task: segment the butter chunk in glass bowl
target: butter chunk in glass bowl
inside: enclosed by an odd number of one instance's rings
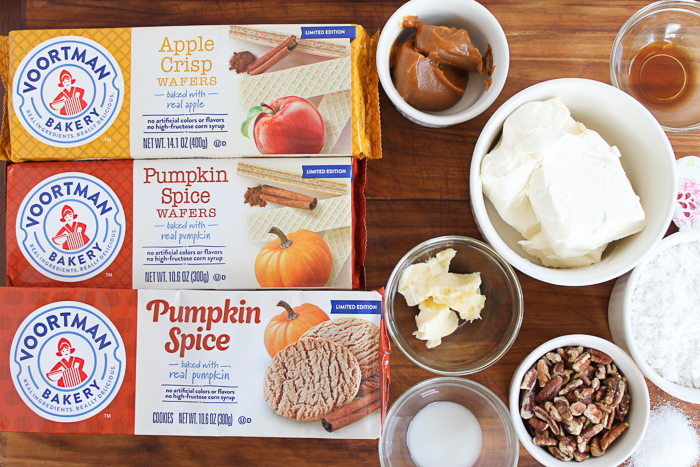
[[[508,351],[516,339],[522,322],[524,306],[521,286],[513,270],[503,258],[490,247],[482,242],[471,238],[458,236],[446,236],[427,240],[411,250],[398,262],[387,283],[385,294],[385,317],[388,331],[395,345],[414,363],[424,369],[440,375],[464,375],[477,372],[495,363]],[[441,337],[439,346],[429,346],[415,335],[422,321],[416,319],[420,311],[417,303],[425,303],[427,290],[435,294],[428,301],[443,301],[443,320],[432,322],[430,311],[424,317],[430,324],[442,331],[457,324],[453,331]],[[408,293],[409,285],[400,283],[405,271],[415,264],[426,272],[430,267],[432,258],[434,271],[428,274],[408,274],[407,278],[413,276],[413,290]],[[465,290],[477,289],[484,299],[477,298],[474,293],[466,294],[466,300],[451,300],[461,296]],[[459,276],[455,279],[433,280],[446,270]],[[458,321],[458,311],[449,307],[459,308],[468,320]],[[432,279],[423,284],[414,284],[426,276]],[[469,322],[478,310],[480,317]],[[405,297],[399,290],[407,292]]]

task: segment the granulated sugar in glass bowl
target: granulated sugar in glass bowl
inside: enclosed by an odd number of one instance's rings
[[[700,388],[700,307],[700,241],[680,244],[665,250],[653,259],[639,274],[630,305],[630,314],[632,331],[637,347],[645,361],[664,379],[684,386]]]

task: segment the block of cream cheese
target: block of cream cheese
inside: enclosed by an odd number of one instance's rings
[[[10,165],[7,170],[7,284],[15,286],[83,286],[113,288],[220,289],[288,288],[360,288],[362,268],[355,260],[364,257],[363,185],[365,163],[348,156],[327,158],[190,159],[121,161],[77,161]]]
[[[0,288],[0,302],[7,325],[0,326],[0,340],[6,347],[9,360],[0,388],[4,403],[0,431],[195,436],[234,436],[375,439],[380,435],[382,414],[388,400],[388,380],[389,346],[385,328],[381,322],[382,296],[373,291],[208,291],[59,288],[4,288]],[[293,407],[277,403],[276,395],[283,402],[294,398],[319,417],[313,421],[301,421]],[[283,348],[287,345],[292,349],[314,347],[315,360],[293,360],[298,355]],[[324,338],[304,338],[305,346],[299,346],[299,337],[313,327],[325,326]],[[342,361],[348,364],[331,377],[323,363]],[[375,369],[372,375],[361,374],[360,365]],[[337,388],[340,377],[353,384]],[[290,392],[288,388],[305,386],[307,391]],[[349,328],[362,328],[364,333],[347,332]],[[323,392],[327,398],[310,397],[316,392]],[[307,374],[316,374],[316,379],[301,380]],[[279,374],[280,365],[286,365],[286,374]],[[271,343],[281,349],[271,354]],[[299,316],[288,321],[291,312]]]
[[[378,37],[370,37],[360,25],[282,25],[236,26],[222,25],[132,28],[13,31],[8,37],[0,37],[0,72],[8,99],[4,114],[1,155],[15,162],[30,160],[66,160],[103,158],[132,159],[254,156],[301,154],[331,154],[373,158],[381,157],[377,71],[372,61]]]
[[[558,98],[524,104],[505,120],[502,139],[497,147],[483,159],[481,175],[484,192],[504,220],[521,233],[526,240],[519,242],[525,251],[540,259],[545,266],[558,267],[572,267],[588,265],[598,261],[608,243],[640,231],[645,227],[645,215],[620,162],[620,153],[618,149],[607,144],[599,134],[574,121],[568,110]]]

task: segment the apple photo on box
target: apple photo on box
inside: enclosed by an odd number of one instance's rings
[[[250,138],[251,134],[259,151],[263,154],[319,154],[324,144],[326,132],[324,121],[320,111],[309,100],[296,96],[286,96],[250,109],[241,130],[244,136]]]
[[[341,139],[340,153],[350,152],[351,138],[349,133],[342,139],[343,130],[350,119],[351,107],[349,47],[332,39],[317,40],[296,38],[298,33],[289,28],[271,31],[248,26],[230,26],[229,36],[235,40],[234,51],[229,62],[229,69],[242,77],[239,82],[244,108],[249,109],[241,128],[242,134],[253,141],[261,154],[310,154],[331,153]],[[336,78],[328,80],[328,74]]]

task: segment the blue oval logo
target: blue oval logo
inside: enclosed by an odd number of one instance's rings
[[[46,305],[32,312],[22,323],[15,334],[11,349],[11,367],[13,382],[18,393],[23,400],[35,413],[46,419],[59,422],[76,422],[90,418],[106,407],[117,394],[123,381],[126,368],[126,355],[123,341],[114,324],[98,309],[80,302],[64,301]]]
[[[121,109],[124,96],[124,84],[122,72],[116,60],[109,51],[96,42],[80,36],[62,36],[44,41],[29,52],[22,60],[13,78],[13,107],[22,126],[38,140],[55,147],[76,147],[94,140],[110,127]]]
[[[35,186],[24,198],[17,214],[16,231],[18,246],[29,263],[46,277],[63,282],[76,282],[91,278],[103,271],[115,259],[123,244],[126,227],[124,211],[119,199],[112,189],[100,179],[85,173],[70,172],[55,175],[44,180]]]

